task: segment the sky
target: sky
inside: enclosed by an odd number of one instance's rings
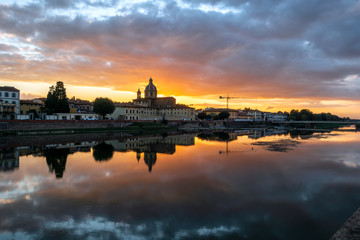
[[[69,97],[93,100],[97,97],[108,97],[116,101],[132,101],[138,88],[143,91],[151,76],[160,96],[175,96],[178,102],[201,108],[210,107],[226,107],[226,101],[218,97],[228,95],[235,98],[230,100],[230,108],[255,108],[266,111],[281,111],[306,108],[316,113],[329,112],[345,117],[360,118],[360,0],[263,0],[156,0],[152,1],[136,0],[2,0],[0,4],[0,86],[14,86],[20,90],[22,100],[46,95],[50,86],[63,80]]]

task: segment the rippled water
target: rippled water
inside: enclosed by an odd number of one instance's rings
[[[0,239],[303,239],[329,239],[360,205],[360,134],[352,132],[311,133],[307,132],[286,134],[280,132],[244,131],[234,133],[166,134],[155,136],[111,136],[100,139],[88,137],[88,141],[74,141],[74,136],[55,139],[38,138],[40,145],[36,145],[35,138],[3,139],[0,152]]]

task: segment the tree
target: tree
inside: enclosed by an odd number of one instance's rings
[[[111,159],[115,150],[112,144],[108,144],[104,142],[98,144],[93,147],[93,156],[96,161],[106,161]]]
[[[56,87],[52,86],[49,88],[49,92],[48,93],[47,98],[45,101],[45,107],[44,112],[51,113],[69,113],[70,110],[69,107],[68,101],[66,95],[66,90],[63,83],[59,81],[59,82],[56,83]]]
[[[198,114],[198,118],[202,120],[207,118],[207,114],[204,112],[202,112]]]
[[[46,149],[44,152],[44,156],[46,157],[46,161],[49,168],[49,170],[52,174],[54,172],[56,176],[56,178],[62,178],[65,170],[68,155],[70,154],[70,149],[68,148],[63,148],[59,149]]]
[[[98,114],[102,116],[103,118],[104,119],[107,114],[111,114],[114,112],[115,108],[115,106],[111,99],[105,98],[96,98],[93,104],[93,111]]]
[[[313,114],[310,110],[306,109],[302,109],[299,113],[300,117],[300,120],[305,121],[309,120],[313,120]]]
[[[300,115],[298,110],[293,110],[295,109],[291,110],[289,117],[289,120],[291,120],[295,121],[300,120]]]
[[[218,116],[219,116],[219,120],[220,118],[221,120],[229,118],[230,114],[228,111],[221,111]]]

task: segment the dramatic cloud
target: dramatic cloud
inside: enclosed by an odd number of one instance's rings
[[[75,86],[95,86],[110,87],[115,90],[130,91],[143,87],[149,76],[153,77],[162,93],[187,96],[217,95],[228,92],[237,96],[268,98],[334,100],[354,100],[359,105],[358,87],[348,87],[355,82],[348,81],[351,77],[359,79],[360,73],[360,29],[357,25],[360,21],[360,2],[353,0],[308,1],[304,2],[295,0],[251,1],[222,0],[200,1],[181,0],[171,1],[106,1],[82,0],[30,1],[16,2],[8,0],[0,6],[0,81],[39,81],[53,84],[58,79]]]

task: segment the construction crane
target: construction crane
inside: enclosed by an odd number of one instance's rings
[[[229,109],[229,99],[235,99],[240,97],[230,97],[228,93],[227,96],[221,96],[218,98],[222,99],[226,99],[227,101],[227,109]]]

